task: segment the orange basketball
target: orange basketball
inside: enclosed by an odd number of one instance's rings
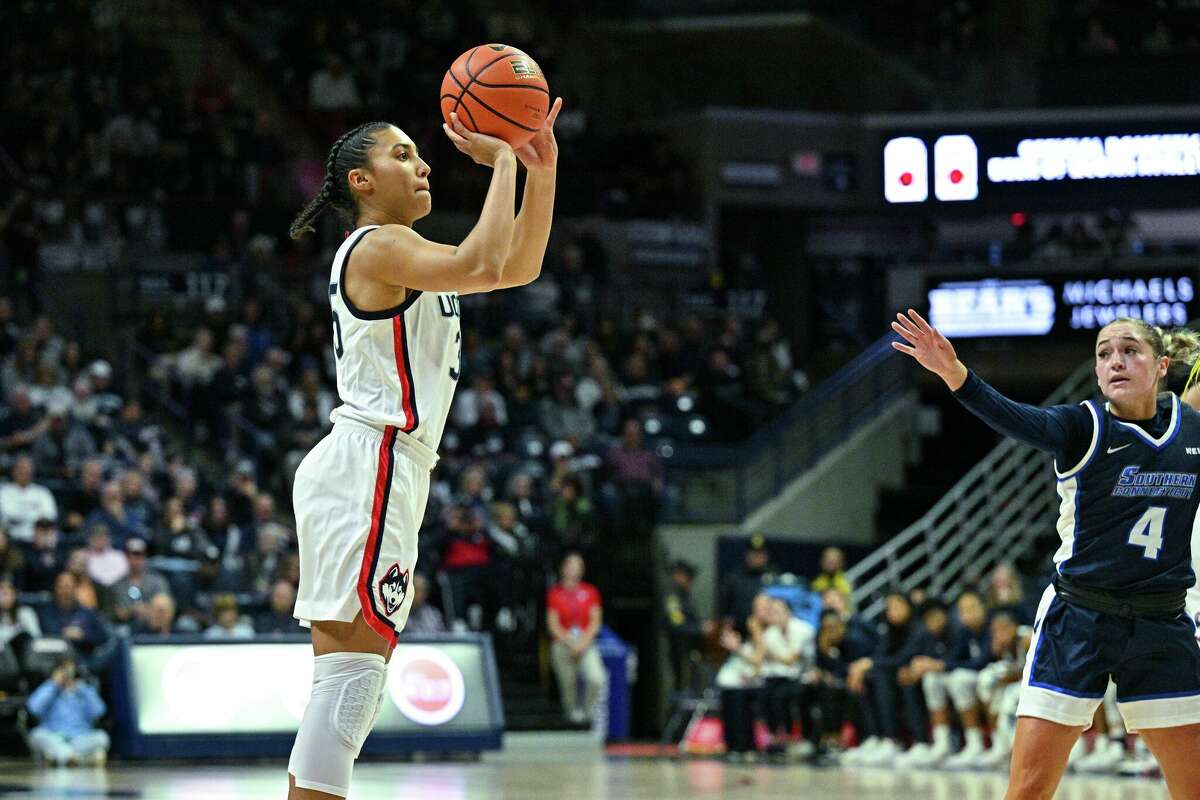
[[[503,44],[487,44],[470,49],[457,58],[445,74],[441,87],[440,106],[444,120],[449,124],[451,112],[455,112],[468,129],[503,139],[515,148],[527,143],[542,127],[550,108],[550,97],[547,83],[537,63],[523,51]]]

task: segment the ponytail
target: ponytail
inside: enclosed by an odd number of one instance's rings
[[[327,158],[323,183],[317,194],[296,217],[289,228],[289,236],[296,241],[308,232],[316,232],[313,223],[327,207],[331,207],[348,218],[357,211],[357,201],[346,184],[345,177],[350,170],[365,167],[368,162],[368,154],[375,141],[373,135],[376,131],[391,127],[391,122],[373,122],[360,125],[343,134],[332,146]]]
[[[1174,328],[1163,334],[1164,354],[1169,357],[1170,363],[1165,381],[1167,389],[1182,396],[1194,384],[1200,379],[1200,333],[1186,328]]]

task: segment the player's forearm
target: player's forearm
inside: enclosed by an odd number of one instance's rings
[[[552,224],[556,182],[556,170],[532,172],[528,174],[520,212],[515,221],[511,248],[504,266],[499,289],[528,284],[540,275]]]
[[[472,263],[485,266],[497,276],[501,276],[511,248],[515,223],[514,214],[517,163],[515,156],[508,154],[498,157],[493,169],[493,175],[478,223],[458,248],[459,253],[466,253]]]
[[[954,395],[969,411],[981,419],[996,431],[1026,444],[1048,452],[1064,451],[1072,444],[1070,433],[1057,417],[1061,412],[1014,401],[1006,397],[977,376],[971,372]],[[1072,413],[1083,414],[1087,412],[1072,408]]]

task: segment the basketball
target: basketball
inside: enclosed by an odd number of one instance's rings
[[[487,44],[472,48],[458,57],[446,72],[441,87],[440,106],[444,120],[449,124],[451,112],[455,112],[467,129],[503,139],[515,148],[524,145],[541,129],[550,108],[550,96],[547,83],[538,64],[523,51],[504,44]]]

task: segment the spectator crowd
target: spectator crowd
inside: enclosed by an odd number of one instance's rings
[[[887,593],[882,619],[872,623],[854,612],[853,587],[846,577],[844,554],[833,546],[822,553],[819,572],[809,580],[782,577],[772,562],[763,536],[749,538],[742,567],[725,575],[720,588],[720,619],[704,620],[696,613],[690,595],[695,568],[683,561],[674,563],[662,615],[677,689],[699,692],[712,685],[718,694],[725,752],[732,761],[805,759],[816,763],[920,769],[1008,769],[1021,676],[1032,635],[1036,599],[1049,579],[1048,574],[1020,574],[1011,564],[1001,563],[974,585],[946,599],[920,588]],[[1112,686],[1094,721],[1098,734],[1090,741],[1081,738],[1070,756],[1071,768],[1077,772],[1144,775],[1156,768],[1141,740],[1128,747]]]

